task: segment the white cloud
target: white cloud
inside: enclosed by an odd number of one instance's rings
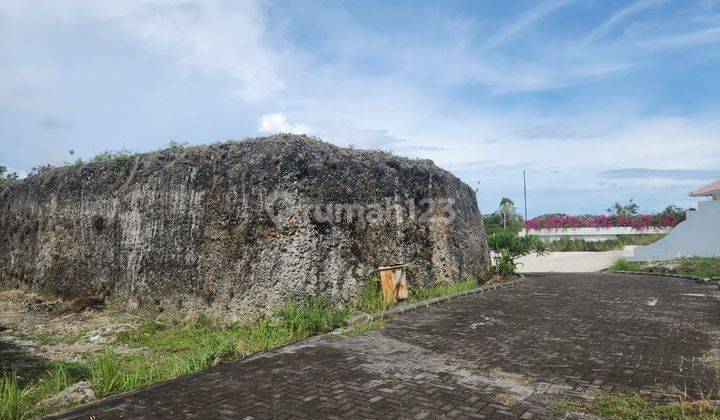
[[[650,50],[658,50],[680,48],[701,44],[712,43],[720,43],[720,27],[715,27],[689,32],[660,36],[642,40],[639,45]]]
[[[602,24],[590,33],[585,39],[586,43],[604,35],[614,27],[623,21],[634,15],[639,13],[651,7],[659,5],[666,2],[666,0],[639,0],[616,12]]]
[[[336,144],[347,146],[351,145],[359,148],[388,150],[393,148],[404,141],[395,136],[385,129],[362,129],[357,127],[352,123],[348,121],[341,121],[328,119],[321,123],[321,129],[316,133],[320,136],[329,140]]]
[[[9,1],[0,14],[44,26],[60,24],[78,28],[103,27],[102,36],[119,37],[148,51],[168,58],[177,65],[187,69],[230,78],[235,85],[235,93],[242,99],[248,101],[261,101],[285,89],[285,84],[278,72],[279,61],[267,40],[265,15],[262,5],[256,0],[233,1],[215,0],[169,0],[157,1],[147,0],[86,2],[45,0],[35,2]]]
[[[146,6],[128,15],[124,25],[128,31],[150,48],[173,55],[179,64],[210,73],[217,72],[229,76],[238,83],[237,94],[249,101],[263,99],[285,88],[285,84],[276,72],[277,63],[272,50],[264,41],[265,23],[263,12],[257,1],[228,2],[214,1],[191,3],[177,1],[165,6]]]
[[[485,47],[496,47],[505,43],[523,32],[532,26],[537,21],[553,13],[559,9],[570,4],[574,0],[554,0],[556,1],[541,2],[540,5],[532,9],[524,15],[514,22],[506,26],[497,34],[489,39]]]
[[[310,133],[311,129],[306,125],[298,123],[299,124],[292,124],[288,123],[286,116],[281,113],[264,114],[260,119],[260,124],[257,131],[268,133],[281,133],[304,134]]]
[[[720,124],[714,122],[681,118],[649,118],[632,120],[617,127],[603,130],[604,121],[591,121],[598,116],[591,114],[577,117],[576,125],[586,127],[594,135],[590,138],[562,135],[562,126],[557,129],[558,137],[545,136],[542,140],[525,138],[510,126],[505,126],[507,135],[496,142],[484,145],[483,150],[487,156],[493,156],[498,163],[507,164],[517,164],[528,162],[542,168],[567,168],[576,167],[592,169],[603,168],[628,168],[639,167],[657,169],[708,169],[720,167],[720,142],[716,141],[720,134]],[[471,152],[467,156],[479,155]],[[518,120],[517,124],[524,124]]]
[[[544,2],[521,12],[504,27],[474,15],[450,16],[434,6],[426,21],[414,21],[421,30],[411,26],[385,30],[363,21],[363,17],[326,3],[321,6],[286,4],[266,15],[265,4],[252,0],[239,2],[179,0],[78,1],[3,2],[0,24],[10,20],[14,26],[0,31],[17,48],[6,55],[0,87],[0,102],[16,109],[31,102],[47,107],[24,123],[45,137],[42,149],[64,150],[59,138],[65,130],[47,131],[60,125],[38,120],[48,115],[74,123],[65,144],[85,137],[90,151],[119,146],[96,134],[115,123],[107,133],[136,140],[140,147],[155,147],[177,132],[195,142],[243,136],[254,131],[316,134],[331,142],[363,148],[380,148],[434,159],[440,166],[460,168],[470,186],[482,179],[482,189],[509,190],[519,183],[518,170],[532,168],[534,188],[595,191],[606,187],[597,178],[598,171],[627,167],[707,169],[720,166],[720,127],[709,117],[650,119],[658,105],[649,103],[651,90],[623,91],[630,78],[609,79],[614,75],[640,76],[665,49],[720,40],[716,21],[672,24],[671,19],[642,22],[640,13],[661,1],[641,0],[616,11],[596,28],[578,29],[580,21],[543,31],[544,19],[574,3],[567,0]],[[15,117],[9,113],[0,128],[19,127],[1,140],[30,138]],[[307,14],[296,29],[282,19],[267,22],[268,16],[299,19],[293,7]],[[17,167],[31,158],[43,162],[34,149],[6,163]],[[464,163],[489,159],[496,166],[465,169]],[[567,87],[567,91],[535,96],[531,93]],[[297,29],[323,28],[296,39]],[[45,100],[53,89],[63,106]],[[646,74],[672,67],[666,62]],[[243,100],[225,100],[229,91]],[[70,100],[76,94],[92,105]]]

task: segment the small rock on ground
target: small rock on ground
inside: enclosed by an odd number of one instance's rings
[[[44,399],[38,403],[38,407],[58,407],[78,404],[90,401],[95,399],[95,394],[90,383],[86,381],[80,381],[66,388],[60,392]]]

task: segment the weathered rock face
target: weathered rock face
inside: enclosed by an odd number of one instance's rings
[[[484,229],[473,191],[457,178],[426,160],[411,160],[376,152],[344,149],[302,136],[281,135],[272,137],[177,150],[170,149],[102,163],[54,169],[0,189],[0,281],[70,297],[88,293],[107,293],[111,303],[125,309],[193,315],[202,312],[233,319],[261,316],[289,299],[306,294],[323,295],[338,303],[352,299],[359,284],[376,274],[377,266],[401,262],[410,264],[410,287],[485,275],[490,262]]]

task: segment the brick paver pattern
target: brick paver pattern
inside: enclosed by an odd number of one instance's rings
[[[718,391],[718,371],[702,362],[718,341],[720,305],[717,287],[674,278],[611,274],[560,274],[530,275],[528,283],[414,311],[395,318],[381,329],[359,336],[321,337],[247,358],[121,396],[106,399],[60,415],[69,418],[177,418],[188,417],[213,418],[434,418],[438,416],[488,418],[550,418],[550,408],[556,400],[590,399],[596,392],[637,393],[656,401],[672,399],[681,392],[696,396]]]

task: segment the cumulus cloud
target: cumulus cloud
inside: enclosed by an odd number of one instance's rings
[[[274,132],[309,133],[341,145],[390,150],[404,155],[430,158],[460,175],[469,184],[480,188],[481,207],[495,206],[498,196],[521,197],[521,171],[527,168],[533,195],[542,191],[549,211],[575,202],[579,208],[605,207],[609,196],[635,195],[642,185],[675,182],[665,170],[709,171],[720,167],[720,133],[715,96],[717,52],[711,43],[720,43],[716,7],[658,0],[638,0],[631,4],[553,0],[523,9],[479,5],[464,11],[454,7],[410,7],[396,14],[380,5],[377,14],[387,20],[381,26],[366,14],[353,12],[347,4],[208,0],[39,1],[5,0],[0,11],[0,53],[4,58],[0,92],[0,140],[10,145],[6,165],[31,167],[49,160],[39,153],[73,148],[82,153],[113,148],[156,148],[171,138],[186,138],[196,143]],[[622,168],[647,168],[646,177],[620,178]],[[72,121],[72,130],[59,130],[63,120]],[[569,21],[562,16],[576,13],[584,19]],[[680,93],[676,80],[687,80]],[[491,165],[468,164],[485,160]]]
[[[272,50],[264,41],[265,25],[264,15],[259,3],[255,1],[230,2],[226,1],[212,1],[198,2],[174,1],[167,4],[146,4],[129,14],[123,23],[127,31],[150,48],[174,56],[178,64],[210,73],[216,72],[227,75],[237,82],[237,94],[244,99],[252,101],[264,98],[283,89],[285,85],[276,70],[277,63]]]
[[[278,58],[267,41],[265,14],[260,2],[253,0],[235,1],[217,0],[165,0],[161,1],[145,0],[84,2],[44,0],[34,2],[14,1],[10,0],[0,14],[43,25],[64,25],[77,28],[100,26],[104,28],[102,36],[119,37],[151,52],[171,59],[175,64],[188,70],[227,77],[235,84],[234,91],[242,100],[253,101],[263,100],[284,89],[285,84],[278,72]]]
[[[282,113],[273,113],[271,114],[266,114],[261,117],[259,123],[258,131],[266,133],[282,133],[303,134],[307,134],[311,132],[311,129],[307,125],[299,123],[293,124],[289,123],[286,116]]]

